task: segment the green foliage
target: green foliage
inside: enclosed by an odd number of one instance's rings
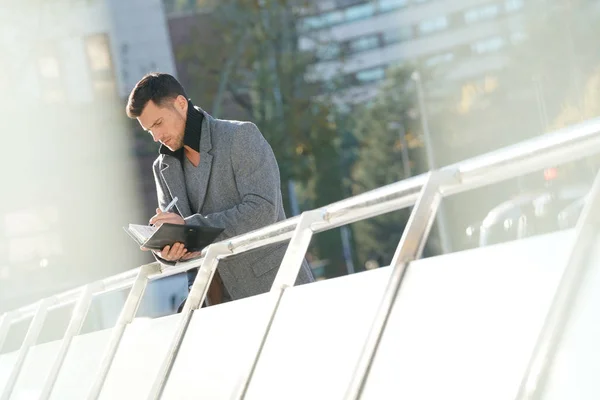
[[[403,170],[401,136],[405,135],[405,145],[409,146],[409,157],[414,165],[417,149],[423,145],[413,132],[417,132],[416,122],[408,116],[414,104],[414,95],[410,89],[410,69],[400,69],[392,73],[379,94],[370,105],[361,107],[355,111],[355,132],[359,145],[357,158],[352,171],[352,194],[358,194],[384,186],[405,179],[407,171]],[[409,215],[409,210],[401,210],[357,223],[353,229],[360,265],[371,259],[381,258],[380,262],[389,263],[400,238]]]
[[[305,78],[316,57],[313,53],[299,50],[299,0],[222,0],[217,2],[209,14],[199,15],[198,30],[194,41],[177,49],[177,57],[184,64],[196,87],[190,90],[192,96],[198,95],[202,104],[213,104],[210,112],[224,118],[231,118],[225,106],[226,102],[233,103],[245,111],[245,117],[255,122],[273,149],[279,163],[285,207],[290,216],[288,181],[295,180],[298,188],[306,188],[308,193],[300,193],[305,207],[312,208],[328,204],[343,198],[341,166],[338,154],[338,135],[335,124],[331,118],[334,108],[330,99],[319,96],[319,87],[306,83]],[[337,231],[319,235],[315,240],[316,247],[311,250],[317,257],[329,259],[328,276],[337,276],[344,270],[340,235]]]

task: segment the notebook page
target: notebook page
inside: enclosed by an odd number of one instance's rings
[[[144,242],[155,233],[158,228],[152,226],[146,225],[129,224],[129,230],[142,242]]]

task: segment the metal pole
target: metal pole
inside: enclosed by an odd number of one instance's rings
[[[399,125],[399,138],[401,146],[401,155],[404,172],[405,179],[411,178],[411,171],[409,155],[408,150],[408,144],[406,140],[406,132],[403,124],[401,122]]]
[[[437,209],[442,199],[441,186],[456,180],[456,174],[452,174],[447,171],[432,171],[427,182],[423,188],[407,224],[390,265],[393,269],[373,323],[357,364],[351,381],[344,398],[348,400],[356,400],[360,399],[379,345],[410,262],[418,259],[421,255],[435,217]]]
[[[5,341],[11,326],[12,318],[12,317],[14,313],[10,312],[6,312],[8,313],[4,313],[0,319],[0,352],[2,349]]]
[[[264,327],[259,334],[260,336],[256,345],[256,350],[248,368],[240,378],[231,399],[241,400],[245,397],[251,380],[261,355],[263,348],[268,336],[284,292],[288,287],[293,287],[302,266],[303,261],[314,232],[311,227],[313,223],[323,221],[325,216],[322,210],[313,210],[302,213],[291,240],[282,261],[281,265],[275,278],[269,296],[271,297],[264,324]]]
[[[532,400],[542,398],[549,378],[549,373],[574,307],[581,283],[591,265],[589,256],[597,242],[600,225],[600,173],[598,173],[577,224],[574,242],[567,264],[554,297],[519,389],[516,400]]]
[[[112,331],[110,338],[95,379],[87,395],[87,400],[94,400],[98,398],[103,386],[126,327],[134,318],[148,283],[148,275],[160,272],[160,263],[153,263],[142,266],[131,288],[120,315],[115,326]]]
[[[89,310],[93,294],[102,289],[103,285],[99,282],[85,287],[73,309],[71,319],[62,340],[58,353],[47,377],[40,395],[39,399],[44,400],[49,398],[72,341],[73,337],[79,334]]]
[[[55,297],[52,297],[41,300],[36,312],[31,322],[26,335],[18,353],[17,358],[5,386],[0,400],[9,400],[20,373],[30,347],[36,343],[43,326],[49,308],[55,301]]]
[[[218,265],[219,257],[224,255],[231,254],[228,244],[223,242],[219,242],[209,246],[190,291],[181,313],[177,328],[174,335],[171,340],[171,344],[155,378],[148,399],[159,399],[166,384],[170,372],[190,322],[193,311],[197,310],[204,301]]]
[[[401,159],[403,170],[405,180],[411,177],[411,172],[409,155],[408,150],[408,145],[406,141],[406,132],[404,126],[401,122],[393,122],[388,125],[388,129],[394,130],[398,130],[398,137],[400,142],[401,148]]]
[[[437,169],[437,166],[435,160],[435,156],[430,134],[427,111],[425,102],[423,86],[420,72],[416,71],[411,76],[415,83],[421,120],[428,167],[430,171]],[[445,213],[443,204],[438,211],[438,222],[437,226],[442,250],[444,254],[450,253],[451,249],[451,243],[448,232]]]
[[[343,248],[343,252],[345,260],[347,272],[348,275],[353,274],[355,271],[352,254],[351,239],[351,232],[350,228],[346,225],[345,225],[340,228],[340,232],[342,241]]]
[[[290,179],[288,181],[288,191],[290,199],[290,205],[292,216],[295,216],[300,214],[294,180]]]

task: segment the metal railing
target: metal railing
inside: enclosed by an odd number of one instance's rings
[[[255,355],[248,362],[247,374],[243,376],[236,389],[235,398],[244,397],[284,291],[293,284],[313,234],[396,210],[415,205],[392,262],[393,271],[354,377],[348,388],[347,399],[359,399],[380,339],[409,262],[419,257],[436,214],[437,207],[444,197],[526,174],[546,167],[586,157],[600,152],[600,118],[548,134],[493,152],[389,185],[303,214],[252,232],[213,244],[203,251],[201,258],[172,266],[152,263],[52,297],[5,314],[0,319],[0,351],[12,323],[33,317],[29,330],[19,351],[18,358],[0,399],[7,399],[12,392],[29,349],[35,342],[49,310],[77,302],[60,350],[45,385],[42,398],[48,398],[73,336],[78,334],[82,319],[87,312],[90,296],[131,286],[129,294],[117,323],[114,328],[94,383],[88,394],[90,400],[98,397],[124,331],[134,317],[148,282],[199,267],[199,271],[182,312],[168,353],[155,379],[150,398],[159,398],[194,310],[202,304],[220,259],[270,244],[290,239],[290,243],[271,290],[272,302],[265,315],[262,339],[256,345]]]

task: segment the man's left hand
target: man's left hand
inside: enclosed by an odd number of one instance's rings
[[[150,219],[149,223],[154,226],[159,227],[164,223],[168,223],[175,224],[184,225],[185,223],[184,219],[176,213],[167,212],[163,212],[157,208],[156,210],[157,214]]]
[[[201,254],[201,252],[188,252],[179,260],[184,261],[185,261],[193,259],[199,257]]]

